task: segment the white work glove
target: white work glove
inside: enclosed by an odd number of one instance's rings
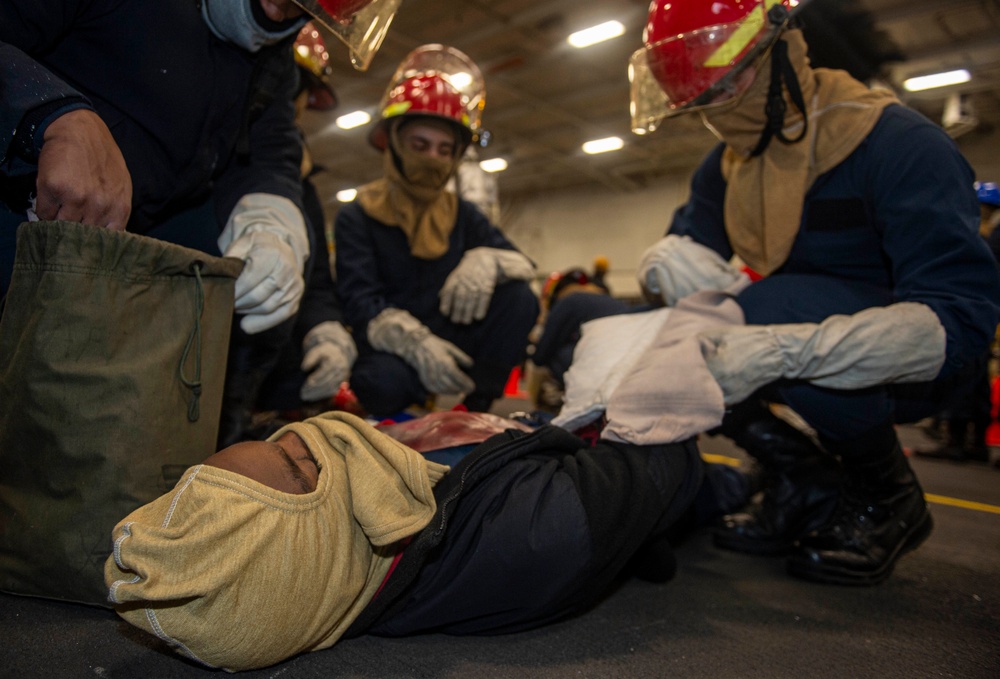
[[[424,387],[434,394],[447,394],[470,393],[475,387],[473,380],[462,370],[462,366],[470,368],[474,361],[455,345],[433,334],[427,327],[405,310],[390,307],[385,309],[369,323],[367,332],[369,341],[373,348],[398,355],[410,365],[416,369]]]
[[[637,274],[640,285],[647,295],[661,298],[666,306],[674,306],[679,299],[702,290],[719,290],[737,294],[751,282],[747,274],[733,267],[714,251],[693,241],[689,236],[668,235],[648,248],[642,256]]]
[[[457,266],[449,275],[440,292],[440,311],[455,323],[466,324],[483,319],[486,315],[495,286],[510,280],[528,280],[534,276],[535,267],[526,256],[517,251],[486,247],[477,247],[466,252]]]
[[[853,390],[882,384],[929,381],[937,376],[945,360],[946,333],[936,314],[926,304],[902,302],[893,305],[868,309],[852,315],[834,315],[818,324],[814,323],[736,326],[705,330],[698,335],[707,367],[722,388],[726,406],[741,402],[761,387],[782,378],[807,380],[815,385],[837,389]]]
[[[334,321],[325,321],[312,328],[306,335],[303,341],[304,357],[300,368],[309,374],[300,390],[300,396],[303,401],[316,401],[328,398],[334,395],[342,382],[348,378],[352,366],[357,357],[357,348],[350,334],[341,323]]]
[[[271,328],[292,317],[298,309],[305,286],[302,274],[303,266],[309,255],[309,243],[304,220],[300,211],[290,199],[271,194],[256,193],[245,195],[234,208],[218,241],[219,248],[226,256],[244,259],[245,265],[235,284],[235,311],[244,315],[240,325],[248,334],[255,334]]]

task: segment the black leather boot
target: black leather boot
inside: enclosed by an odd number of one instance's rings
[[[903,453],[894,431],[890,427],[891,439],[884,432],[877,437],[884,440],[876,447],[863,446],[844,459],[845,483],[841,502],[828,525],[800,539],[787,562],[788,572],[795,576],[815,581],[838,584],[871,585],[881,582],[889,576],[900,557],[920,545],[930,534],[933,524],[922,490]]]
[[[760,463],[763,490],[744,511],[725,516],[713,533],[714,543],[721,548],[755,554],[780,554],[788,551],[796,539],[825,524],[838,501],[841,474],[837,460],[817,447],[808,436],[763,408],[748,416],[739,413],[737,422],[723,425],[722,432]]]

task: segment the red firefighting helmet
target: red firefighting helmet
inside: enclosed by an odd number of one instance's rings
[[[583,269],[575,267],[562,272],[553,272],[546,280],[542,288],[541,298],[548,309],[551,309],[565,289],[572,285],[584,286],[591,282],[590,278]]]
[[[359,70],[366,70],[382,42],[393,18],[402,0],[293,0],[301,7],[346,44],[350,52],[352,64]]]
[[[652,0],[643,36],[644,47],[634,53],[629,62],[632,126],[634,132],[641,134],[654,130],[662,118],[736,100],[749,86],[754,77],[737,78],[742,71],[761,62],[788,24],[789,10],[800,3],[795,0]]]
[[[303,89],[308,91],[308,108],[316,110],[329,111],[337,106],[336,94],[331,83],[331,68],[329,64],[330,56],[320,32],[312,22],[308,22],[301,29],[294,44],[294,55],[296,63],[300,68],[303,81]]]
[[[371,131],[369,141],[376,149],[383,150],[387,147],[389,125],[393,120],[403,116],[429,116],[452,122],[462,141],[460,153],[481,130],[481,114],[485,104],[485,90],[481,72],[468,56],[454,48],[438,44],[417,47],[402,62],[391,80],[380,104],[381,118]]]

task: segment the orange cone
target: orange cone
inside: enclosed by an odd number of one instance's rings
[[[520,382],[522,374],[520,366],[514,366],[511,372],[503,392],[504,396],[508,396],[516,398],[527,398],[527,394],[520,389]]]

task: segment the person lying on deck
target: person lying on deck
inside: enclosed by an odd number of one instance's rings
[[[522,631],[580,613],[596,603],[618,577],[633,572],[648,580],[669,580],[676,568],[668,540],[671,531],[686,522],[703,486],[705,468],[693,439],[660,445],[637,445],[599,440],[592,446],[556,425],[531,426],[484,413],[437,413],[381,429],[345,412],[330,412],[283,428],[266,441],[242,442],[222,450],[187,471],[172,491],[131,513],[114,528],[114,550],[104,566],[110,601],[126,621],[159,637],[180,654],[208,666],[234,671],[268,666],[304,652],[320,650],[362,633],[397,636],[426,632],[480,635]],[[417,449],[442,444],[449,450],[473,446],[452,468],[434,461],[434,453],[421,454]]]

